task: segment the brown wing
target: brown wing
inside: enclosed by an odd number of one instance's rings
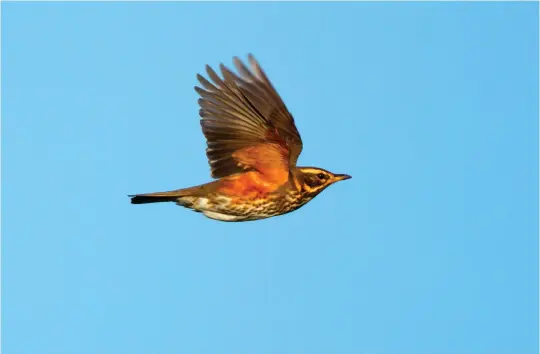
[[[203,88],[194,87],[201,97],[199,101],[202,130],[207,140],[207,154],[213,179],[249,170],[256,170],[276,181],[288,178],[289,169],[295,166],[302,147],[302,142],[291,115],[275,89],[253,56],[249,55],[250,70],[235,56],[234,61],[238,74],[233,73],[221,63],[222,80],[209,66],[206,67],[211,83],[199,74],[197,77]]]

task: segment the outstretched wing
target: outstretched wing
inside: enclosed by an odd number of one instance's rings
[[[302,148],[302,142],[292,116],[260,66],[253,56],[249,55],[250,70],[235,56],[234,63],[238,73],[237,75],[221,64],[222,79],[207,65],[207,73],[213,84],[200,75],[196,75],[202,87],[194,87],[200,96],[199,103],[202,129],[207,141],[207,154],[213,179],[249,170],[256,170],[273,182],[283,182],[287,180],[290,168],[294,167]]]

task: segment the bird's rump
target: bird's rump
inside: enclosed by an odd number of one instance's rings
[[[211,169],[212,177],[219,178],[254,169],[276,183],[286,182],[290,169],[295,167],[297,159],[302,149],[302,142],[292,116],[253,56],[249,55],[249,60],[252,70],[248,69],[238,58],[233,59],[240,77],[221,64],[222,79],[207,65],[207,73],[213,84],[198,74],[202,87],[194,87],[201,97],[199,101],[202,130],[207,140],[207,155]]]

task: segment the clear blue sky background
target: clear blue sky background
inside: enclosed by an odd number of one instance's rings
[[[2,277],[2,308],[3,350],[4,354],[177,354],[359,354],[532,354],[538,351],[538,3],[157,3],[2,3],[2,168],[3,172]],[[195,73],[251,52],[255,53],[296,118],[305,146],[299,162],[353,175],[353,179],[331,187],[304,208],[288,215],[252,223],[220,223],[171,204],[131,206],[127,194],[174,189],[210,181],[199,123]]]

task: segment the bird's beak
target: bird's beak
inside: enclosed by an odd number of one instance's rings
[[[345,180],[352,178],[350,175],[344,174],[335,174],[334,177],[335,182]]]

